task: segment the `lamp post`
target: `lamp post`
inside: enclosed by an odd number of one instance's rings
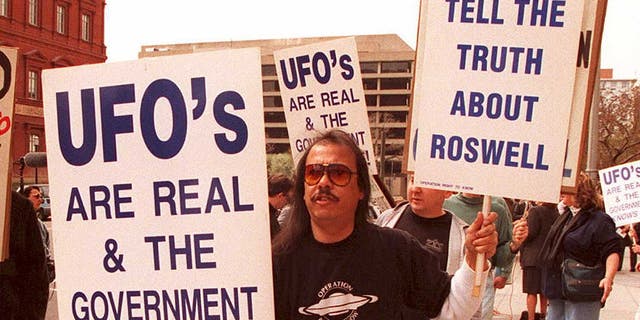
[[[38,151],[39,143],[39,137],[38,135],[34,135],[33,137],[33,141],[34,151],[36,152]],[[39,168],[35,167],[35,184],[38,184],[38,169]]]

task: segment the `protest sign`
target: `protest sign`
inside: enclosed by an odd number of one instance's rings
[[[605,204],[606,211],[613,219],[616,225],[619,226],[640,222],[640,161],[637,161],[599,170],[599,174],[602,192]]]
[[[575,80],[575,65],[578,48],[576,37],[580,31],[584,6],[584,1],[507,2],[423,1],[421,11],[425,18],[420,18],[413,106],[418,109],[418,122],[412,124],[418,131],[415,183],[421,186],[455,191],[556,202],[560,190],[573,88]]]
[[[566,155],[563,172],[562,187],[562,192],[574,193],[577,186],[577,179],[581,169],[588,131],[588,120],[593,100],[594,90],[599,90],[596,77],[599,65],[600,48],[607,0],[586,0],[581,32],[579,38],[579,46],[576,67],[576,75],[568,133]]]
[[[362,150],[368,162],[370,173],[377,174],[377,170],[374,155],[356,44],[355,39],[352,37],[274,51],[274,56],[287,127],[294,163],[297,163],[303,152],[309,147],[317,133],[336,128],[349,133]]]
[[[43,77],[46,133],[48,144],[48,160],[56,258],[58,308],[60,319],[135,319],[139,318],[204,319],[272,319],[274,315],[267,191],[266,161],[259,50],[253,48],[144,59],[136,61],[45,70]]]
[[[15,73],[17,57],[17,49],[0,46],[0,174],[0,262],[9,257],[9,237],[11,194],[11,143],[14,108]]]

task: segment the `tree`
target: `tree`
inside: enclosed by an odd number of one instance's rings
[[[602,92],[600,101],[599,112],[599,159],[598,168],[605,168],[633,161],[640,160],[640,86],[636,85],[630,88],[622,90],[607,90]]]
[[[279,153],[277,154],[267,154],[267,165],[268,175],[282,174],[286,176],[291,178],[294,173],[293,162],[291,154],[287,153]]]

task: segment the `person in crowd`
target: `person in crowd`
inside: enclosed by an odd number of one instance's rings
[[[624,252],[626,247],[630,248],[629,249],[630,263],[629,261],[630,268],[630,272],[635,272],[635,266],[637,263],[637,255],[632,248],[633,244],[632,237],[632,233],[631,229],[629,225],[624,225],[617,228],[617,231],[620,236],[621,247],[622,247],[620,254],[620,262],[618,267],[618,271],[622,270],[624,259]]]
[[[280,212],[289,202],[289,194],[293,186],[292,180],[286,176],[281,174],[279,174],[268,177],[268,197],[270,221],[270,232],[272,240],[280,230],[280,226],[278,219]]]
[[[513,264],[514,255],[509,248],[509,244],[512,239],[513,226],[512,221],[511,214],[503,198],[499,197],[491,197],[491,211],[497,213],[498,217],[496,222],[496,226],[498,234],[498,241],[495,255],[491,260],[493,268],[489,273],[486,283],[486,292],[482,302],[482,307],[479,313],[475,314],[472,319],[492,319],[495,299],[495,290],[504,288],[510,276]],[[445,200],[443,207],[456,215],[469,224],[473,221],[475,213],[482,210],[483,196],[469,193],[458,193]]]
[[[532,320],[537,319],[535,310],[538,303],[538,296],[540,304],[538,318],[545,318],[547,311],[547,299],[542,292],[541,270],[542,266],[537,258],[552,225],[558,216],[558,213],[556,204],[543,202],[537,202],[536,205],[529,208],[525,208],[522,218],[514,223],[513,240],[509,247],[514,253],[520,250],[520,264],[522,268],[522,292],[527,294],[526,302],[527,312],[527,319]]]
[[[377,225],[403,230],[414,236],[421,244],[438,257],[440,270],[445,271],[452,274],[461,267],[464,259],[465,230],[468,226],[465,222],[450,212],[442,208],[444,200],[451,195],[450,191],[419,187],[413,184],[413,177],[409,177],[409,186],[407,190],[407,201],[400,202],[396,207],[387,210],[380,215],[376,221]],[[402,319],[424,319],[424,314],[411,310],[404,310]]]
[[[576,194],[563,194],[561,202],[558,206],[560,215],[551,227],[538,257],[542,265],[543,293],[549,300],[547,320],[578,319],[598,319],[600,311],[612,290],[614,278],[619,264],[620,241],[615,231],[615,225],[611,217],[603,212],[604,207],[602,197],[597,190],[596,185],[587,174],[581,173],[578,178]],[[599,287],[603,289],[603,295],[594,301],[573,301],[566,299],[562,292],[563,283],[561,266],[565,258],[570,258],[588,266],[595,266],[600,263],[605,267],[605,275],[599,282]]]
[[[50,250],[50,236],[47,228],[43,221],[36,219],[38,224],[44,247],[47,266],[49,282],[52,282],[55,278],[55,270],[53,257]],[[38,186],[29,186],[23,189],[22,194],[30,200],[36,213],[38,212],[42,209],[41,206],[44,201],[41,190]],[[38,214],[36,214],[37,218]]]
[[[45,318],[48,299],[48,279],[45,261],[45,251],[33,205],[25,198],[17,192],[12,192],[11,197],[9,251],[9,258],[0,263],[0,318],[7,320],[41,320]]]
[[[337,315],[345,319],[401,319],[401,311],[406,307],[423,312],[425,316],[467,320],[479,306],[481,298],[472,296],[473,278],[477,274],[485,278],[491,263],[485,259],[484,270],[474,270],[478,252],[490,257],[495,253],[497,238],[494,222],[497,214],[493,213],[484,218],[480,212],[467,230],[465,245],[466,253],[463,265],[452,277],[440,270],[437,258],[406,232],[374,225],[367,220],[371,188],[366,159],[349,134],[339,130],[330,130],[318,136],[302,156],[297,165],[294,186],[294,196],[289,219],[272,243],[276,319],[310,319],[327,318]]]

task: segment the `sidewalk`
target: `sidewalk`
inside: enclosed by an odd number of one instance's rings
[[[636,313],[639,309],[640,301],[640,272],[629,272],[629,259],[628,250],[625,249],[625,256],[622,271],[617,273],[614,282],[613,290],[600,314],[600,319],[607,320],[633,320]],[[516,264],[514,262],[513,283],[502,289],[497,290],[496,293],[494,309],[499,311],[499,315],[493,316],[495,320],[510,319],[519,319],[522,311],[526,309],[526,294],[522,293],[522,271],[516,257]]]

